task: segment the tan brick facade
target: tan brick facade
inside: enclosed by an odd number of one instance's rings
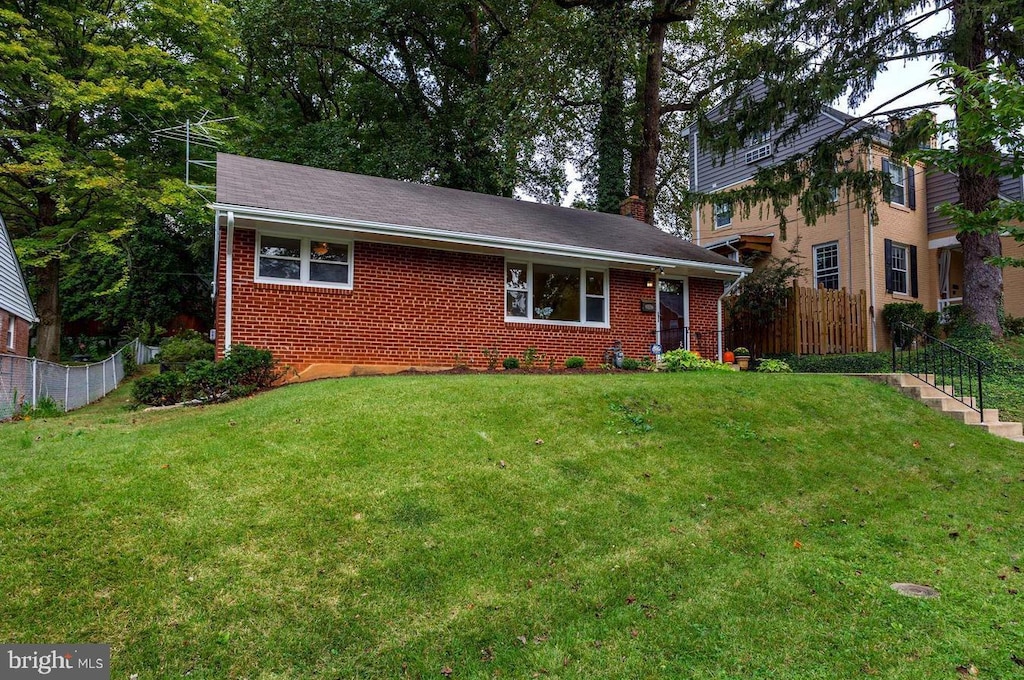
[[[29,345],[30,325],[28,321],[12,315],[4,310],[0,310],[0,354],[12,354],[18,356],[29,356]],[[14,348],[9,346],[11,320],[13,320],[14,332]]]
[[[853,197],[841,190],[836,206],[836,214],[827,216],[809,226],[794,206],[786,210],[788,220],[786,240],[782,240],[777,220],[768,208],[753,210],[750,215],[735,214],[729,226],[715,229],[714,205],[704,206],[699,217],[695,219],[694,238],[699,245],[708,246],[738,235],[773,235],[772,255],[782,258],[799,239],[798,252],[805,272],[800,284],[814,286],[814,247],[834,243],[838,249],[839,286],[852,292],[867,291],[870,306],[869,313],[873,320],[874,346],[880,349],[888,348],[888,333],[880,315],[883,307],[890,302],[921,302],[927,310],[937,310],[939,269],[937,249],[929,250],[927,200],[927,179],[923,164],[915,168],[915,209],[877,199],[875,220],[870,221],[867,210],[857,206]],[[906,294],[887,292],[886,280],[885,239],[897,244],[916,248],[918,293],[914,298],[909,286]],[[878,146],[870,155],[870,167],[880,171],[888,151]],[[868,164],[868,153],[859,155],[861,167]]]
[[[520,356],[531,346],[560,369],[568,356],[581,355],[592,368],[602,361],[606,350],[618,340],[627,356],[647,356],[655,327],[655,314],[641,312],[640,301],[652,297],[645,272],[612,268],[608,271],[610,328],[505,321],[505,259],[499,255],[470,253],[360,241],[353,243],[353,281],[351,289],[275,284],[254,281],[256,231],[238,228],[234,233],[231,341],[271,350],[278,359],[300,371],[313,365],[447,368],[463,363],[474,369],[487,368],[483,350],[496,347],[502,356]],[[715,334],[717,300],[723,289],[723,281],[690,278],[690,325]],[[225,309],[226,234],[222,233],[218,271],[217,324],[218,356],[224,355]]]

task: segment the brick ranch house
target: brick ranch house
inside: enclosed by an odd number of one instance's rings
[[[0,355],[29,356],[29,328],[37,319],[11,240],[2,217],[0,215]]]
[[[602,362],[608,349],[620,342],[626,356],[647,357],[653,343],[699,349],[705,357],[720,356],[720,299],[728,285],[750,269],[636,219],[411,183],[218,153],[215,234],[215,292],[217,353],[236,342],[267,349],[304,378],[414,369],[487,368],[484,350],[496,349],[501,357],[518,356],[531,347],[560,368],[568,356],[582,356],[591,368]],[[640,210],[638,201],[626,201],[623,212]]]

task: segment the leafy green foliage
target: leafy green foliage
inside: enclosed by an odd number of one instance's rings
[[[565,360],[564,364],[567,369],[578,369],[583,368],[585,364],[585,360],[583,357],[575,356],[571,356]]]
[[[882,314],[883,319],[889,329],[892,340],[898,347],[907,348],[917,337],[917,331],[924,331],[925,313],[922,303],[888,303],[883,307]],[[905,324],[911,328],[908,329],[900,324]]]
[[[668,372],[719,370],[732,371],[729,366],[700,357],[697,353],[683,349],[677,349],[666,352],[661,355],[661,370]]]
[[[510,356],[511,357],[505,357],[503,361],[502,360],[502,365],[505,370],[512,370],[520,368],[520,362],[518,358]]]
[[[188,190],[181,191],[181,170],[179,149],[153,148],[152,130],[173,124],[205,107],[220,108],[222,90],[233,84],[237,66],[226,6],[209,0],[157,0],[145,3],[87,0],[70,7],[65,3],[48,0],[5,6],[0,24],[0,91],[5,144],[0,145],[0,205],[24,265],[28,267],[38,296],[39,355],[54,360],[59,349],[61,263],[77,252],[115,258],[142,214],[171,212],[172,204],[203,204]],[[124,282],[111,270],[107,291],[115,293]]]
[[[142,377],[134,381],[132,387],[132,398],[135,403],[153,406],[164,406],[178,403],[183,400],[186,385],[184,373],[176,371],[169,371],[151,376]]]
[[[786,361],[774,358],[766,358],[760,360],[756,369],[757,372],[764,373],[791,373],[793,370]]]
[[[169,371],[155,376],[140,378],[134,383],[133,398],[139,404],[160,405],[178,403],[184,400],[194,400],[204,403],[226,400],[248,395],[257,390],[270,387],[283,377],[284,371],[273,358],[271,351],[258,349],[239,343],[232,346],[227,356],[218,362],[200,358],[191,360],[183,371]]]
[[[784,355],[777,358],[784,360],[796,373],[879,373],[891,371],[892,365],[891,354],[884,352],[871,353],[820,355]]]
[[[639,370],[641,366],[641,362],[639,359],[632,357],[624,357],[622,363],[622,370],[632,371]]]
[[[206,340],[199,332],[187,330],[162,342],[159,357],[162,364],[179,364],[202,360],[213,361],[215,353],[214,345]]]
[[[729,322],[737,332],[743,333],[743,329],[760,327],[768,325],[782,313],[792,296],[792,285],[804,272],[798,251],[799,239],[788,250],[787,254],[781,258],[771,256],[757,266],[753,272],[740,280],[734,294],[728,302]]]

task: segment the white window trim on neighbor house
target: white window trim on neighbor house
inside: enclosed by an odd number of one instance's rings
[[[610,302],[610,290],[609,273],[607,269],[582,266],[574,266],[552,261],[519,259],[506,259],[504,267],[505,277],[505,289],[504,302],[506,322],[512,322],[609,328]],[[550,307],[539,307],[540,301],[535,300],[535,266],[543,268],[555,268],[563,270],[567,273],[576,272],[578,276],[578,313],[576,319],[554,319],[545,317],[557,311]],[[601,277],[599,292],[587,287],[588,275]],[[588,320],[588,316],[595,316],[594,305],[599,305],[601,321]],[[521,280],[517,272],[525,272],[525,281]]]
[[[890,203],[902,206],[907,206],[907,194],[906,179],[907,167],[894,161],[890,160],[889,165],[889,173],[891,184],[889,199]]]
[[[773,155],[770,132],[766,132],[752,137],[748,139],[745,145],[744,159],[747,164],[752,164],[769,157]]]
[[[838,240],[812,246],[812,253],[814,265],[814,287],[819,289],[824,283],[826,288],[837,290],[840,288],[839,281],[840,270],[839,265],[839,255]],[[836,285],[830,286],[825,283],[829,279],[834,279]]]
[[[714,227],[716,230],[726,228],[732,225],[733,217],[733,207],[731,202],[714,203]]]
[[[351,289],[353,280],[353,242],[344,240],[328,240],[260,230],[257,235],[254,265],[255,282],[330,288]],[[299,278],[261,274],[262,260],[270,260],[286,262],[295,262],[299,264]],[[298,256],[263,254],[263,242],[265,238],[291,241],[299,243]],[[316,278],[315,267],[345,268],[344,281],[339,281]],[[319,255],[315,252],[320,248],[325,248],[324,256],[333,248],[345,248],[345,258],[342,262],[326,259],[318,260]]]
[[[901,295],[910,295],[910,286],[909,275],[910,271],[909,252],[909,247],[903,244],[893,243],[892,245],[890,266],[892,271],[892,279],[891,284],[893,293]],[[896,266],[901,260],[902,268]]]
[[[16,333],[16,317],[12,314],[8,314],[7,341],[7,348],[13,351],[15,349]]]

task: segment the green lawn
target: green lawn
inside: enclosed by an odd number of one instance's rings
[[[114,678],[444,678],[650,678],[958,678],[958,665],[991,679],[1024,677],[1014,658],[1024,657],[1024,521],[1024,446],[960,426],[879,385],[835,376],[716,374],[398,376],[327,381],[288,387],[223,406],[144,413],[101,405],[61,418],[0,425],[0,639],[9,642],[110,642]],[[906,581],[935,586],[942,597],[923,601],[897,595],[889,584]]]

